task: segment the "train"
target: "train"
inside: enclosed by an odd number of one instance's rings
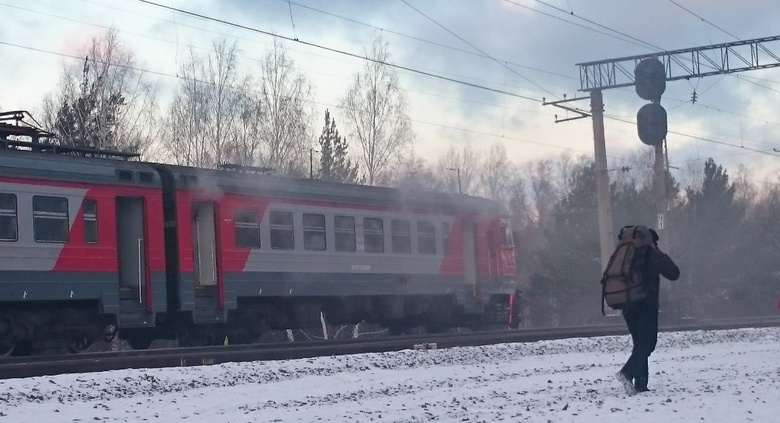
[[[134,154],[83,147],[70,147],[41,141],[20,126],[0,123],[0,355],[19,355],[54,344],[73,352],[83,351],[97,341],[120,337],[133,348],[147,348],[154,339],[175,339],[182,345],[256,342],[266,331],[320,327],[323,318],[330,324],[372,323],[398,334],[415,327],[441,332],[453,327],[504,324],[517,328],[520,316],[512,234],[506,211],[494,201],[466,195],[415,191],[276,176],[250,166],[225,166],[218,170],[140,161]]]

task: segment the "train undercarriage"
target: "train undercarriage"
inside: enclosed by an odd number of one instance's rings
[[[454,295],[408,296],[309,297],[281,298],[239,298],[237,309],[227,312],[227,323],[193,323],[191,313],[171,313],[158,315],[155,327],[118,329],[115,315],[100,313],[98,301],[82,301],[70,303],[41,302],[3,307],[0,313],[0,357],[15,355],[76,353],[90,350],[94,343],[110,343],[117,335],[132,349],[146,349],[157,339],[166,339],[180,346],[195,346],[256,343],[268,338],[268,334],[281,333],[292,329],[315,333],[322,338],[328,327],[364,324],[385,329],[387,334],[392,335],[424,331],[428,333],[442,333],[454,328],[478,329],[484,326],[512,326],[519,315],[509,294],[491,295],[485,305],[468,307],[458,303]]]
[[[110,315],[98,313],[98,301],[77,301],[68,303],[54,302],[34,302],[23,304],[3,305],[0,314],[0,356],[23,355],[34,353],[48,353],[52,354],[70,352],[74,353],[86,351],[97,339],[110,342],[118,333],[115,317]]]

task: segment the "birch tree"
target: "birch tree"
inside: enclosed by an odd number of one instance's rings
[[[225,163],[251,164],[259,143],[253,133],[259,113],[256,102],[248,96],[250,79],[239,74],[237,61],[238,47],[236,43],[229,44],[225,39],[213,42],[213,50],[206,56],[198,56],[192,48],[189,58],[182,66],[179,73],[181,81],[178,92],[174,96],[169,116],[171,134],[165,137],[167,150],[177,164],[212,168]]]
[[[513,171],[513,165],[509,160],[507,155],[505,146],[500,143],[495,143],[488,151],[482,164],[480,179],[485,193],[492,200],[505,203],[508,189],[508,183],[510,176]]]
[[[140,153],[144,153],[158,136],[160,125],[156,86],[149,82],[143,72],[137,68],[134,51],[122,44],[115,29],[109,29],[102,36],[93,38],[88,46],[82,50],[83,61],[66,65],[63,70],[58,89],[43,99],[43,125],[57,136],[61,144]]]
[[[373,42],[362,71],[355,75],[353,84],[341,104],[351,138],[356,141],[360,147],[360,158],[369,185],[374,185],[380,176],[399,162],[401,157],[414,140],[410,120],[406,113],[407,101],[405,93],[401,88],[396,72],[386,64],[390,59],[388,44],[380,37],[376,37]]]
[[[262,77],[258,101],[262,108],[258,130],[258,134],[262,142],[261,151],[261,162],[266,166],[273,168],[278,173],[300,176],[308,173],[308,158],[309,150],[313,145],[313,138],[309,123],[313,116],[310,106],[312,99],[312,88],[303,74],[297,71],[283,44],[275,41],[272,50],[267,53],[262,62]]]

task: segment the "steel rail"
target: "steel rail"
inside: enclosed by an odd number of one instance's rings
[[[415,349],[434,349],[573,338],[579,337],[620,336],[628,333],[623,322],[616,324],[598,326],[507,330],[483,332],[432,334],[396,337],[362,338],[358,339],[222,346],[99,352],[51,356],[15,357],[0,359],[0,379],[21,378],[62,374],[83,373],[135,368],[160,368],[211,365],[229,362],[284,360],[338,355],[388,352]],[[667,332],[709,330],[718,330],[780,326],[780,317],[749,318],[712,320],[661,326],[661,330]]]

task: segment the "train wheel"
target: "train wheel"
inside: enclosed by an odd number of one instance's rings
[[[13,327],[9,319],[10,318],[0,318],[0,357],[7,357],[13,354],[13,353],[16,348],[16,341],[13,335]]]
[[[135,350],[147,349],[150,347],[151,343],[154,339],[152,337],[141,334],[142,335],[135,335],[127,337],[126,340],[130,347]]]
[[[388,326],[388,331],[389,335],[394,336],[400,336],[409,331],[409,327],[408,326],[401,323],[393,323]]]
[[[6,339],[0,340],[0,357],[8,357],[12,355],[16,348],[16,341],[10,337]]]
[[[92,340],[87,336],[80,333],[76,333],[72,334],[68,341],[68,348],[70,352],[77,353],[83,352],[87,350],[92,344]]]
[[[431,334],[437,334],[446,333],[449,329],[449,327],[445,324],[430,324],[425,326],[425,329],[426,333]]]

